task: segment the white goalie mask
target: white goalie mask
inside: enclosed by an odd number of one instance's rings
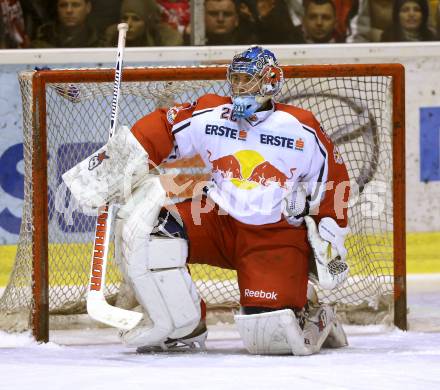
[[[227,78],[230,85],[234,108],[233,106],[234,113],[237,118],[247,118],[254,114],[261,106],[280,92],[284,79],[282,70],[278,65],[276,58],[272,52],[259,46],[253,46],[242,53],[235,55],[227,71]]]

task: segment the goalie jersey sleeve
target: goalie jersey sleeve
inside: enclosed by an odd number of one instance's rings
[[[183,157],[191,157],[199,153],[194,146],[194,140],[192,134],[189,129],[193,117],[210,111],[215,107],[226,102],[230,102],[230,98],[222,97],[215,95],[209,94],[203,96],[194,103],[185,103],[181,105],[177,105],[169,109],[161,108],[145,116],[136,122],[132,129],[134,135],[147,152],[152,166],[158,165],[165,160]],[[176,134],[180,138],[176,141]]]
[[[151,167],[158,165],[169,156],[173,149],[174,141],[171,131],[171,125],[167,122],[166,115],[166,109],[158,109],[137,121],[131,130],[133,134],[148,153]]]

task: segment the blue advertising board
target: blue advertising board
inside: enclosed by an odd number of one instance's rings
[[[440,181],[440,107],[422,107],[420,110],[420,175],[421,181],[429,182],[430,181]]]
[[[62,174],[69,169],[101,147],[102,144],[91,142],[86,142],[82,143],[76,143],[60,144],[53,156],[49,156],[49,164],[55,163],[55,171],[56,177],[50,181],[48,190],[49,220],[56,224],[58,229],[67,233],[83,233],[92,232],[95,227],[95,217],[86,215],[77,210],[73,210],[67,219],[62,210],[69,210],[69,204],[71,200],[70,192],[67,189],[67,193],[55,201],[55,196],[62,182]],[[24,177],[22,171],[19,167],[23,162],[23,143],[17,143],[6,148],[0,155],[0,190],[5,200],[0,205],[0,228],[11,235],[18,237],[20,230],[21,218],[20,207],[23,203],[24,197]],[[55,157],[55,161],[51,160]]]

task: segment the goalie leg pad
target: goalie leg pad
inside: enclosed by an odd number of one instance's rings
[[[247,315],[238,315],[234,316],[240,335],[247,350],[252,354],[259,354],[278,355],[285,354],[308,355],[312,353],[305,344],[301,328],[294,313],[291,309],[285,309],[276,311]]]
[[[339,321],[336,316],[334,320],[330,327],[329,333],[322,346],[324,348],[338,348],[343,347],[348,345],[347,337],[341,323]],[[307,291],[308,311],[313,317],[313,313],[319,310],[320,306],[317,293],[315,288],[313,284],[309,280]]]
[[[325,348],[339,348],[344,347],[348,345],[348,340],[342,325],[338,320],[335,320],[333,324],[331,326],[329,333],[322,346]]]
[[[132,281],[135,287],[139,283],[143,284],[135,289],[138,300],[147,311],[152,324],[146,325],[142,323],[130,331],[121,332],[121,337],[126,345],[135,347],[156,346],[164,345],[167,339],[176,339],[184,337],[191,333],[198,326],[201,317],[200,308],[200,299],[189,274],[186,268],[176,268],[172,269],[152,271],[147,269],[145,274]],[[162,249],[169,250],[169,245]],[[164,239],[168,241],[173,239]]]
[[[134,272],[134,267],[139,266],[141,274],[147,267],[148,245],[149,237],[157,220],[159,213],[166,198],[166,194],[160,183],[159,177],[155,176],[151,176],[143,180],[139,186],[133,193],[127,202],[118,210],[115,220],[115,254],[116,261],[127,281],[130,282]]]
[[[334,313],[331,307],[325,305],[319,308],[311,319],[304,317],[300,319],[301,325],[295,313],[290,309],[279,310],[275,311],[249,315],[237,315],[234,317],[241,337],[247,350],[253,354],[266,354],[271,355],[292,354],[298,356],[311,355],[319,352],[330,331],[334,321]]]
[[[153,324],[148,326],[142,323],[130,331],[121,332],[122,339],[128,346],[160,346],[169,338],[177,338],[185,336],[192,332],[198,325],[201,317],[199,296],[186,267],[186,261],[188,253],[187,240],[179,238],[149,237],[156,222],[160,210],[165,199],[165,193],[160,185],[159,178],[154,177],[150,179],[134,192],[132,199],[118,212],[118,221],[116,233],[117,254],[122,271],[133,287],[138,301],[148,314]]]
[[[117,201],[123,203],[130,195],[132,191],[149,172],[148,155],[144,149],[131,132],[128,127],[124,126],[118,129],[116,133],[104,146],[62,175],[63,179],[73,196],[83,208],[95,209],[110,201]]]
[[[323,304],[312,309],[304,319],[303,332],[305,344],[308,345],[309,353],[318,353],[326,340],[336,320],[335,313],[333,307]]]

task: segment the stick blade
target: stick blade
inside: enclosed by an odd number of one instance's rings
[[[95,320],[120,329],[127,330],[133,329],[140,321],[143,315],[142,313],[127,310],[112,306],[107,303],[102,293],[94,294],[96,292],[89,292],[87,299],[87,311],[91,318]]]

